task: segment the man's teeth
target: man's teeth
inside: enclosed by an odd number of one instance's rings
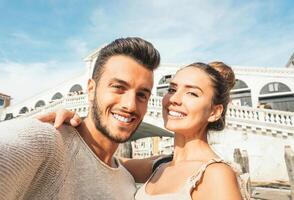
[[[131,117],[129,118],[124,117],[117,114],[113,114],[114,118],[118,120],[126,123],[131,121],[133,119]]]
[[[169,113],[168,114],[175,117],[184,117],[184,115],[182,113],[174,111],[169,111]]]

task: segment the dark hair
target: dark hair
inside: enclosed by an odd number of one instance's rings
[[[160,55],[157,49],[155,49],[153,45],[149,42],[140,38],[136,37],[128,37],[126,38],[120,38],[115,40],[106,46],[102,48],[99,52],[99,54],[95,64],[93,72],[92,77],[96,82],[98,82],[103,72],[103,67],[110,57],[117,55],[124,55],[133,58],[137,62],[142,65],[146,68],[153,71],[159,66],[160,62]]]
[[[231,67],[224,63],[219,61],[213,61],[215,62],[210,62],[209,65],[219,72],[222,76],[227,82],[229,90],[231,90],[234,86],[236,81],[234,72]]]
[[[213,85],[214,93],[212,101],[213,105],[220,105],[220,103],[223,107],[223,111],[220,118],[216,121],[214,122],[210,122],[208,125],[208,130],[217,130],[219,131],[224,129],[225,127],[225,117],[227,109],[227,105],[228,105],[230,99],[229,94],[229,87],[227,82],[223,76],[215,69],[211,66],[203,63],[197,62],[198,63],[193,63],[183,68],[183,69],[189,67],[194,67],[199,69],[203,71],[209,76],[211,80]]]

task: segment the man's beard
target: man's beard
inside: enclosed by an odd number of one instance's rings
[[[101,119],[100,117],[102,114],[102,112],[98,104],[97,103],[97,98],[96,93],[95,95],[92,107],[91,112],[92,119],[95,125],[96,129],[102,133],[105,136],[112,141],[116,142],[117,143],[123,143],[129,140],[130,138],[135,132],[138,128],[141,122],[137,125],[137,126],[131,133],[127,138],[121,138],[118,136],[113,135],[107,127],[106,125],[102,125]],[[118,127],[120,129],[124,129],[119,127]]]

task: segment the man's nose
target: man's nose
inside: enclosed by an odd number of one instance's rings
[[[122,96],[121,100],[121,104],[122,108],[129,112],[133,112],[136,111],[136,94],[132,92],[127,92],[129,93],[126,93]]]

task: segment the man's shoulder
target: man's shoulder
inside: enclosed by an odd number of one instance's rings
[[[9,131],[10,130],[28,130],[33,131],[38,130],[45,130],[54,131],[55,129],[52,124],[42,122],[36,119],[32,118],[23,118],[21,119],[16,119],[5,121],[0,123],[0,129]]]
[[[21,142],[21,140],[23,140],[30,141],[28,140],[37,141],[43,141],[54,140],[54,138],[57,132],[55,128],[50,124],[41,122],[39,120],[31,118],[26,118],[22,119],[16,119],[3,122],[0,123],[0,141],[7,141],[13,140]]]

